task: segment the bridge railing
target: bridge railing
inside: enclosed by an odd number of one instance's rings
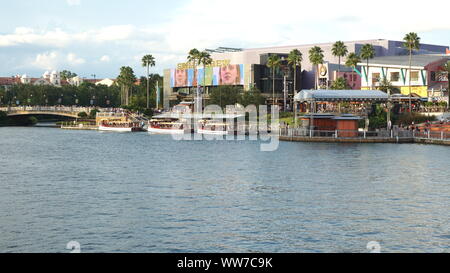
[[[67,113],[76,114],[81,112],[85,112],[88,114],[93,110],[97,110],[101,112],[105,112],[118,111],[117,109],[109,108],[84,107],[70,106],[19,106],[15,107],[1,107],[0,110],[8,113],[29,112],[46,112]]]

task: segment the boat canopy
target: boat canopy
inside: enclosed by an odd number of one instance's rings
[[[239,114],[222,114],[208,113],[200,114],[184,113],[168,112],[160,115],[154,116],[153,119],[220,119],[218,120],[225,119],[234,119],[242,117],[245,117],[245,115]]]
[[[298,102],[325,101],[323,102],[330,101],[388,101],[388,95],[382,91],[376,90],[303,90],[296,95],[294,99]]]

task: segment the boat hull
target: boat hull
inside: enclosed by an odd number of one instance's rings
[[[215,135],[227,135],[230,134],[226,131],[214,131],[210,130],[198,129],[197,132],[198,134]]]
[[[155,128],[149,127],[148,130],[149,133],[152,134],[164,134],[171,135],[175,134],[178,135],[185,134],[185,131],[180,129],[167,129]]]
[[[142,128],[138,128],[124,127],[111,127],[99,126],[98,130],[101,131],[118,132],[137,132],[142,131]]]

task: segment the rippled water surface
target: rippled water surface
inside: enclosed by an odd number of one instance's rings
[[[276,152],[260,152],[260,143],[249,141],[234,142],[216,141],[173,141],[170,136],[151,136],[146,133],[126,134],[104,133],[93,131],[66,131],[48,128],[0,128],[0,252],[68,252],[65,245],[72,240],[79,241],[83,252],[365,252],[368,241],[379,241],[384,252],[450,252],[450,148],[442,146],[374,144],[348,145],[282,142]]]

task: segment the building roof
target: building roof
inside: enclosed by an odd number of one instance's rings
[[[382,91],[374,90],[304,90],[295,95],[295,100],[300,102],[305,101],[363,101],[370,100],[381,101],[385,101],[388,99],[388,95]]]
[[[369,65],[385,65],[402,66],[406,67],[409,66],[409,55],[404,56],[392,56],[376,57],[369,60]],[[445,59],[450,60],[450,56],[442,54],[424,54],[422,55],[412,55],[411,65],[414,67],[424,67],[431,63],[441,60]],[[362,60],[359,65],[366,66],[366,61]]]
[[[14,77],[0,77],[0,85],[12,85],[18,83],[20,83],[20,78]]]

